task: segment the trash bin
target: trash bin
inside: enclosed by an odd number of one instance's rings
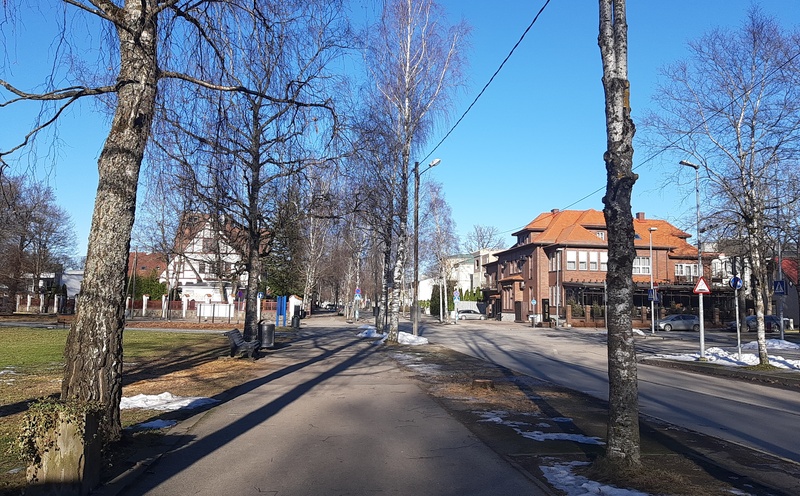
[[[261,320],[258,325],[259,327],[259,332],[261,343],[261,348],[270,348],[274,347],[275,324],[269,323],[265,320]]]
[[[292,328],[297,329],[301,328],[300,327],[300,315],[296,314],[292,316],[291,320],[291,324]]]

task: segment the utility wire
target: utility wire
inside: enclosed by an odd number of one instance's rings
[[[631,169],[636,170],[650,162],[660,155],[664,153],[678,143],[682,138],[677,138],[662,147],[662,148],[654,152],[639,164]],[[771,71],[762,77],[758,84],[762,84],[775,73],[781,70],[800,56],[800,51],[788,59],[782,64]],[[721,114],[729,108],[744,98],[746,94],[742,94],[737,97],[733,98],[730,103],[719,109],[711,113],[711,117],[715,117]],[[566,206],[565,210],[593,196],[604,189],[604,185],[581,198]],[[707,119],[704,119],[682,136],[690,134],[705,126]]]
[[[472,102],[457,121],[437,144],[420,162],[425,162],[443,143],[454,131],[481,97],[499,73],[532,28],[544,10],[550,2],[550,0],[546,0],[544,4],[507,55],[497,69]]]

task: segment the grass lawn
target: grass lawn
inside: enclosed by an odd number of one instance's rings
[[[227,359],[228,341],[220,332],[196,333],[142,331],[127,329],[124,334],[124,361],[123,396],[168,392],[183,396],[213,396],[229,389],[253,377],[264,365],[258,362]],[[63,355],[68,330],[19,327],[2,327],[0,331],[0,493],[15,494],[25,483],[24,463],[9,449],[17,438],[21,420],[29,402],[44,397],[59,394],[64,364]],[[158,418],[175,418],[181,414],[142,410],[122,410],[123,427]]]

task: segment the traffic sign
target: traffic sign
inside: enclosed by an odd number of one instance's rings
[[[742,288],[743,286],[743,281],[741,278],[737,277],[732,277],[729,283],[730,287],[734,289],[734,290],[738,290]]]
[[[359,296],[361,295],[361,291],[360,287],[356,287],[355,291],[355,295],[359,295]]]
[[[777,295],[785,295],[786,293],[786,285],[784,280],[777,280],[773,282],[774,290],[774,294]]]
[[[694,294],[712,294],[707,283],[704,278],[705,277],[700,277],[697,282],[693,290]]]
[[[536,305],[537,301],[536,299],[532,299],[531,301],[531,305],[534,306]]]
[[[651,288],[653,289],[648,289],[648,301],[658,302],[659,301],[657,289],[655,288]]]

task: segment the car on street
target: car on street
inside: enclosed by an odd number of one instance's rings
[[[457,315],[459,320],[485,320],[486,316],[479,312],[475,310],[469,309],[459,310]]]
[[[699,331],[699,319],[697,315],[681,314],[673,314],[657,321],[657,327],[661,330],[667,331],[678,330],[686,330]]]
[[[780,329],[780,321],[778,317],[773,315],[764,315],[765,332],[778,332]],[[745,322],[747,327],[747,331],[752,332],[757,331],[757,316],[751,315],[746,317]],[[736,321],[727,322],[727,330],[735,332],[736,330]],[[788,327],[786,324],[784,328]]]

